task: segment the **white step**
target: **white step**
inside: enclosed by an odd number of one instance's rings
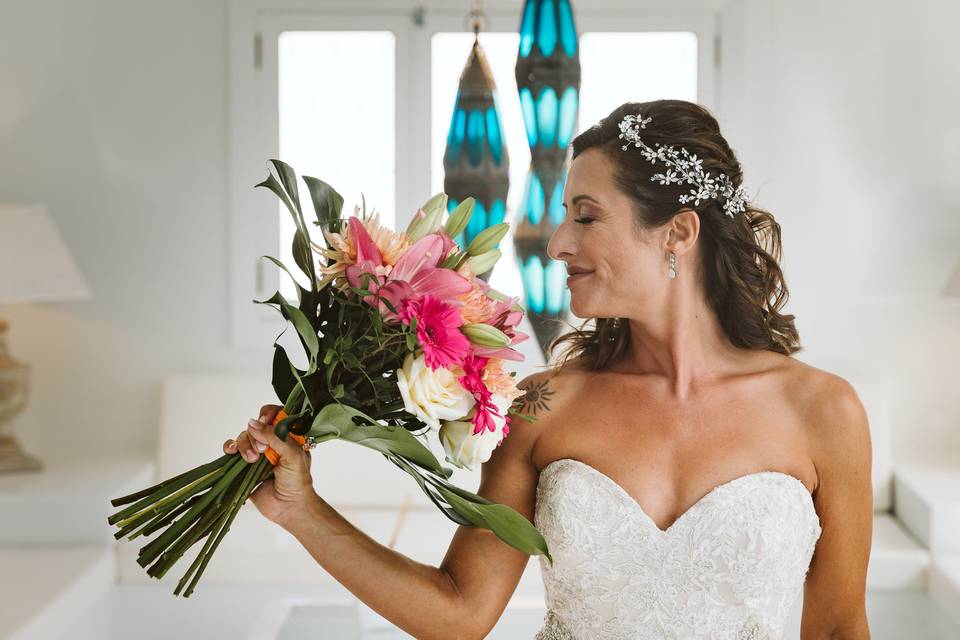
[[[64,547],[12,547],[0,549],[0,637],[12,640],[35,640],[58,637],[69,628],[69,622],[91,608],[97,600],[108,595],[115,584],[115,557],[110,548],[102,545],[79,545]]]
[[[873,522],[872,544],[868,566],[867,587],[871,590],[922,590],[926,588],[931,555],[904,527],[897,519],[889,514],[875,514]]]
[[[0,513],[6,514],[0,521],[0,547],[15,545],[67,545],[87,543],[107,544],[113,541],[115,528],[107,523],[108,516],[120,508],[110,505],[110,500],[153,485],[154,462],[145,456],[132,455],[124,458],[85,458],[43,457],[45,467],[41,472],[0,474]]]
[[[960,467],[940,465],[936,466],[897,466],[895,471],[894,492],[894,513],[923,545],[933,553],[960,553]]]
[[[945,554],[934,556],[930,576],[930,595],[951,617],[954,623],[960,627],[960,554]]]

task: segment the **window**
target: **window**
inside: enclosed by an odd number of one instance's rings
[[[365,199],[367,210],[377,210],[384,225],[395,226],[395,61],[396,35],[389,31],[283,31],[278,37],[278,74],[279,158],[291,165],[300,175],[315,176],[332,185],[344,198],[344,210],[350,212]],[[275,254],[285,265],[294,266],[291,247],[295,226],[287,208],[279,202],[279,246]],[[312,223],[312,208],[307,204],[305,214],[312,239],[322,244],[324,239]],[[296,300],[296,290],[287,277],[281,280],[280,291],[287,299]],[[308,285],[304,277],[300,284]]]
[[[306,0],[285,5],[283,0],[233,0],[231,22],[230,266],[230,332],[233,345],[265,347],[285,325],[277,311],[251,301],[266,299],[278,290],[291,300],[296,297],[286,275],[259,255],[271,255],[291,266],[292,221],[271,192],[252,187],[267,176],[266,160],[279,157],[301,174],[313,175],[332,184],[345,197],[344,214],[350,214],[363,191],[369,209],[376,208],[384,223],[403,230],[418,206],[443,187],[442,158],[457,82],[474,35],[464,30],[464,8],[453,10],[436,2],[420,3],[422,13],[403,3],[366,8],[363,0],[337,10]],[[628,10],[598,0],[575,5],[582,74],[578,133],[624,101],[671,97],[714,105],[715,10],[707,8],[671,15],[635,7]],[[501,120],[508,145],[511,184],[505,220],[512,223],[522,192],[530,159],[514,76],[522,2],[514,10],[492,9],[480,38],[496,80]],[[523,296],[511,241],[500,244],[504,252],[490,283],[509,295]],[[313,210],[304,184],[299,185],[308,223]]]

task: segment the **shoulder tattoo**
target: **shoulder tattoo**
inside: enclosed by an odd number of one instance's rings
[[[541,381],[525,380],[519,384],[518,388],[523,389],[526,393],[517,397],[516,402],[521,407],[520,412],[530,415],[536,415],[538,411],[545,411],[549,410],[549,403],[554,392],[549,386],[550,377]]]

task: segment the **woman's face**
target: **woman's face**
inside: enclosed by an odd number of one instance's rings
[[[668,280],[667,252],[661,248],[662,233],[639,234],[634,228],[631,200],[616,188],[613,182],[614,165],[600,149],[592,148],[580,154],[573,162],[569,170],[563,194],[563,203],[566,213],[562,223],[550,237],[547,249],[551,258],[566,262],[568,274],[581,268],[591,272],[568,280],[571,310],[578,318],[605,317],[630,317],[652,302],[663,292]]]

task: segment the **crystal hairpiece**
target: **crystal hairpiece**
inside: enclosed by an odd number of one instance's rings
[[[691,154],[684,147],[678,152],[670,145],[661,145],[655,142],[656,150],[652,149],[640,139],[639,133],[653,117],[643,118],[642,114],[625,115],[619,126],[621,133],[619,137],[629,142],[621,147],[625,151],[631,143],[640,148],[643,156],[651,162],[661,161],[669,168],[663,173],[654,174],[650,180],[659,180],[662,185],[687,183],[695,186],[688,195],[680,195],[679,202],[684,204],[694,199],[694,205],[699,205],[701,199],[725,199],[723,206],[725,213],[732,218],[738,213],[746,210],[746,198],[742,184],[735,189],[727,175],[721,173],[716,179],[702,168],[702,160]]]

